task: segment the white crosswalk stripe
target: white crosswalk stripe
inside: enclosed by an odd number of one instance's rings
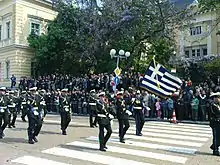
[[[163,125],[165,126],[161,125],[153,126],[155,125],[150,125],[146,124],[148,125],[144,126],[143,130],[144,132],[148,131],[148,128],[155,129],[170,130],[175,131],[179,132],[177,131],[186,132],[190,132],[204,134],[209,134],[211,133],[211,129],[209,130],[204,130],[188,129],[183,128],[179,127],[181,128],[170,127],[170,125]]]
[[[177,131],[168,130],[160,129],[162,130],[158,129],[152,129],[148,128],[146,129],[150,132],[165,133],[169,134],[182,135],[189,135],[187,136],[191,135],[189,136],[202,137],[209,137],[207,138],[211,137],[211,134],[210,133],[208,134],[195,133],[191,132],[187,132]],[[137,128],[133,127],[130,127],[129,130],[134,130]]]
[[[174,124],[158,122],[146,122],[142,132],[144,136],[135,136],[135,125],[132,125],[125,136],[125,143],[119,143],[118,129],[114,130],[107,144],[107,152],[99,152],[99,140],[97,136],[91,136],[79,141],[74,141],[61,146],[50,148],[42,151],[42,157],[28,155],[12,160],[12,162],[27,165],[43,164],[58,165],[69,165],[70,161],[65,160],[76,160],[80,161],[79,165],[86,165],[92,163],[111,165],[120,165],[124,164],[135,165],[151,165],[162,164],[166,165],[183,164],[187,164],[187,161],[194,156],[199,149],[208,141],[211,136],[211,130],[208,126],[200,125]],[[52,158],[56,157],[65,158],[60,162],[56,161]]]

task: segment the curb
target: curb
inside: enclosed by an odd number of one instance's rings
[[[209,121],[194,121],[186,120],[178,121],[177,119],[177,123],[191,124],[204,125],[209,125]],[[145,118],[145,121],[148,122],[152,121],[163,122],[170,123],[170,121],[159,120],[156,118]],[[72,114],[72,116],[83,117],[87,117],[90,115],[80,114],[74,114],[76,113]],[[49,114],[50,115],[57,116],[60,115],[54,112],[51,112],[47,114]],[[134,118],[132,117],[131,116],[129,120],[134,121]]]

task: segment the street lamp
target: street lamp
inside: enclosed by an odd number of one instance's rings
[[[117,58],[117,67],[118,69],[120,59],[128,59],[126,58],[130,57],[130,52],[127,51],[126,53],[125,51],[121,49],[121,51],[120,49],[117,55],[117,51],[115,49],[111,49],[110,52],[111,59],[112,58]]]

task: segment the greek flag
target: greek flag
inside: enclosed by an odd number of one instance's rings
[[[154,58],[153,59],[148,68],[142,80],[141,81],[140,86],[150,92],[162,97],[168,97],[170,96],[179,89],[181,88],[182,81],[177,77],[173,76],[165,67],[156,62]]]

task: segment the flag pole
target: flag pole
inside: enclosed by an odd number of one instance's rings
[[[158,74],[156,70],[155,77],[156,75],[157,85],[159,89],[160,87],[160,85],[158,79]],[[156,67],[155,54],[153,57],[153,63],[155,69]]]

